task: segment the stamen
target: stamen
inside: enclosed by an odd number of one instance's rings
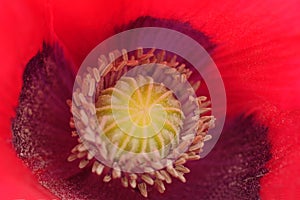
[[[130,182],[129,180],[130,185],[132,188],[136,188],[137,183],[136,182],[136,177],[135,177],[131,175],[130,176]]]
[[[123,187],[127,188],[128,186],[128,180],[126,176],[125,176],[121,178],[121,182],[123,186]]]
[[[111,181],[111,179],[112,179],[110,175],[106,175],[105,177],[104,175],[103,182],[107,183]]]
[[[178,179],[184,183],[186,182],[186,180],[183,174],[184,173],[178,173]]]
[[[147,187],[145,183],[141,183],[139,184],[138,185],[138,189],[139,189],[141,194],[145,197],[147,197],[148,196],[147,191]]]
[[[166,182],[166,183],[170,184],[172,181],[171,177],[170,176],[165,170],[161,170],[160,172],[164,178]]]
[[[81,160],[81,162],[79,164],[79,168],[81,169],[87,166],[89,162],[89,160],[88,160],[84,159],[86,160]]]
[[[188,173],[191,171],[189,169],[180,164],[181,165],[176,165],[175,169],[180,172],[184,173]]]
[[[101,175],[103,171],[104,167],[102,164],[99,164],[96,169],[96,171],[95,171],[97,175]]]
[[[145,181],[147,184],[152,185],[154,184],[154,182],[152,178],[148,175],[147,174],[143,174],[141,177],[141,179]]]
[[[164,185],[162,181],[158,179],[159,180],[155,180],[155,184],[156,188],[160,193],[164,193],[165,189],[166,190]]]

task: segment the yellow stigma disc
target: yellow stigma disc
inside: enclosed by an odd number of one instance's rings
[[[149,153],[159,150],[161,155],[167,155],[169,148],[166,147],[170,144],[177,144],[184,117],[180,103],[171,91],[163,85],[161,84],[154,83],[151,77],[138,76],[136,79],[124,76],[117,83],[115,87],[104,90],[101,94],[96,104],[97,110],[97,117],[100,122],[105,119],[102,129],[105,136],[112,143],[118,147],[118,151],[125,151],[135,153]]]

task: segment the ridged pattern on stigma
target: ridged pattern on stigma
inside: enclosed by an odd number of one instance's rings
[[[176,99],[167,106],[174,110],[179,109],[184,113],[192,114],[184,117],[188,119],[187,124],[197,124],[187,131],[172,131],[180,136],[178,147],[180,149],[185,149],[185,152],[180,154],[174,161],[168,159],[166,167],[161,168],[160,163],[153,163],[151,167],[147,168],[144,173],[131,173],[122,171],[117,161],[110,168],[94,157],[94,153],[88,150],[80,137],[78,141],[80,143],[72,149],[67,161],[81,160],[79,164],[79,168],[92,167],[92,172],[98,175],[103,175],[103,181],[108,183],[112,179],[120,179],[121,183],[124,187],[138,188],[140,192],[144,197],[148,196],[147,186],[154,186],[158,191],[162,193],[166,190],[165,183],[169,184],[172,182],[172,178],[176,178],[183,182],[187,182],[183,175],[191,171],[183,165],[190,160],[196,160],[200,159],[199,152],[201,152],[205,141],[210,139],[211,135],[206,135],[208,129],[214,125],[214,116],[204,115],[211,109],[209,107],[210,103],[205,96],[196,97],[190,96],[186,96],[184,105],[175,106]],[[110,94],[113,90],[108,88],[117,88],[117,83],[125,73],[139,65],[150,63],[157,63],[162,64],[169,68],[166,72],[174,76],[181,83],[186,83],[193,72],[184,65],[176,61],[176,55],[168,59],[165,58],[167,52],[163,51],[156,52],[153,48],[146,53],[140,48],[133,53],[128,54],[126,50],[110,52],[109,58],[102,56],[99,57],[98,67],[88,67],[88,73],[83,77],[77,77],[77,83],[82,86],[73,93],[73,102],[78,106],[84,107],[92,113],[97,113],[98,118],[100,118],[100,126],[105,128],[106,120],[105,115],[111,116],[110,109],[104,110],[112,106],[109,104]],[[72,101],[67,101],[75,118],[71,117],[70,125],[74,130],[71,135],[78,137],[78,133],[75,129],[74,118],[82,120],[81,126],[89,131],[89,126],[96,125],[88,119],[84,110],[72,107]],[[115,146],[121,147],[126,150],[133,150],[126,146],[130,143],[123,138],[124,134],[120,136],[116,134],[111,134],[111,141],[122,141]],[[102,157],[109,160],[118,153],[115,148],[106,148],[102,144],[101,149]],[[84,96],[92,96],[92,92],[95,88],[94,83],[96,83],[96,97],[97,106],[89,104],[88,105]],[[146,117],[130,119],[140,126],[145,126],[149,125],[149,119]],[[181,127],[181,120],[178,114],[178,119],[173,120],[170,125],[177,127]],[[200,81],[191,83],[193,91],[197,91],[200,85]],[[190,110],[189,103],[197,103],[200,110]],[[137,94],[129,95],[128,100],[138,97],[139,90],[134,90]],[[168,93],[168,89],[162,86],[158,86],[159,90]],[[132,165],[131,160],[125,160],[129,167]],[[137,153],[146,151],[138,147]],[[101,98],[105,95],[108,96],[106,101]],[[159,142],[152,145],[159,148]],[[151,84],[151,80],[149,86],[140,89],[148,89]],[[132,102],[129,108],[134,107]],[[140,80],[134,80],[137,84]],[[145,144],[139,146],[148,147]],[[171,111],[172,115],[177,112]],[[101,140],[94,142],[101,143]],[[157,74],[155,70],[152,74]],[[179,72],[179,76],[174,74]],[[118,127],[122,130],[122,125]],[[160,141],[166,141],[165,139],[161,139]],[[127,134],[132,132],[125,131]],[[130,112],[126,113],[130,116]],[[108,60],[112,61],[109,64]],[[173,98],[167,98],[168,100]]]
[[[171,142],[177,145],[179,141],[179,136],[180,130],[183,124],[182,120],[184,116],[180,103],[174,96],[172,92],[163,85],[154,83],[152,78],[140,76],[136,79],[129,77],[123,76],[117,83],[115,87],[106,89],[102,91],[96,104],[96,110],[99,121],[103,121],[104,117],[106,122],[102,125],[103,133],[110,141],[122,150],[137,153],[144,153],[153,152],[159,150],[161,155],[166,155],[169,153],[166,148]]]

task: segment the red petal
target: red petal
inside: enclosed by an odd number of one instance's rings
[[[1,104],[0,109],[0,126],[1,130],[0,135],[0,151],[4,159],[1,163],[0,168],[1,175],[0,186],[0,199],[13,199],[17,198],[24,199],[54,198],[51,194],[39,185],[28,170],[17,157],[9,141],[11,137],[11,119],[14,114],[14,108],[16,105],[22,81],[22,75],[25,64],[37,51],[41,45],[44,38],[48,31],[48,22],[46,8],[43,2],[39,1],[21,2],[1,1],[0,10],[0,22],[2,30],[0,34],[0,41],[1,45],[0,54],[0,64],[1,66],[0,81]]]
[[[0,23],[3,31],[0,34],[0,41],[1,45],[0,54],[0,63],[2,67],[0,75],[0,90],[2,103],[0,109],[0,110],[5,116],[1,116],[0,124],[2,129],[8,130],[10,127],[10,118],[14,115],[13,109],[16,105],[22,81],[22,75],[25,65],[28,61],[38,50],[40,48],[45,37],[49,32],[49,24],[45,5],[40,1],[36,1],[12,3],[9,1],[1,1],[0,10]],[[10,131],[1,131],[1,135],[5,137],[10,137]]]
[[[100,42],[113,34],[113,29],[117,26],[122,24],[122,15],[123,9],[120,2],[116,1],[102,1],[94,0],[83,3],[79,1],[72,2],[65,0],[61,1],[54,1],[53,6],[54,28],[56,33],[67,48],[71,55],[73,61],[77,64],[78,68],[86,55]]]

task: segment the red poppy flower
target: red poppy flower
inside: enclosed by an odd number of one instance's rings
[[[1,60],[0,87],[2,103],[0,121],[1,130],[0,146],[3,157],[1,168],[0,195],[2,199],[14,199],[18,198],[33,199],[43,198],[48,199],[60,198],[65,199],[87,199],[143,198],[136,193],[117,184],[103,184],[87,170],[81,170],[71,163],[65,163],[69,151],[76,142],[70,136],[69,120],[70,116],[68,107],[64,104],[66,100],[71,98],[74,74],[86,56],[98,43],[120,31],[132,28],[150,26],[166,27],[180,31],[195,39],[204,46],[218,67],[224,81],[228,103],[225,127],[217,144],[210,154],[202,160],[189,164],[191,171],[187,176],[187,184],[175,183],[169,186],[164,194],[152,193],[151,197],[156,199],[171,198],[193,198],[197,195],[204,199],[295,199],[299,194],[300,181],[299,176],[299,132],[300,107],[298,103],[300,99],[299,59],[300,51],[300,12],[299,2],[287,1],[241,2],[237,1],[223,2],[171,1],[154,1],[148,2],[112,1],[104,2],[92,1],[85,3],[62,1],[32,1],[17,2],[1,1],[0,6],[0,19],[2,30],[0,35],[1,47],[0,52]],[[54,82],[62,84],[57,88],[52,87]],[[15,149],[12,145],[12,131],[14,135]],[[30,168],[25,167],[18,155]]]

